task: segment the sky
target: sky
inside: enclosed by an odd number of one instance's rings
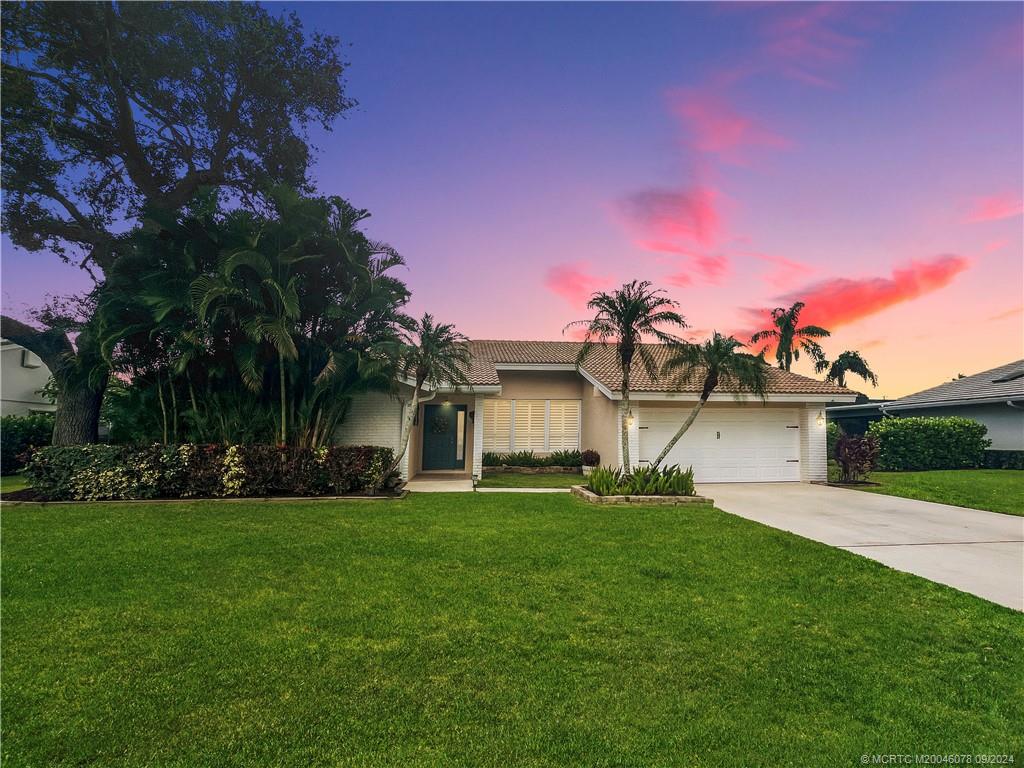
[[[314,130],[316,186],[371,211],[368,232],[403,253],[414,313],[428,311],[473,338],[562,339],[565,323],[587,317],[586,298],[635,278],[649,280],[679,303],[694,340],[716,330],[747,339],[772,307],[805,301],[804,320],[832,330],[824,345],[827,356],[858,349],[880,377],[877,390],[855,378],[850,383],[874,397],[896,397],[1024,357],[1024,5],[1019,3],[811,4],[686,3],[352,4],[265,4],[270,11],[295,10],[307,29],[338,35],[345,48],[348,93],[360,103],[328,132]],[[83,274],[45,254],[21,254],[4,239],[2,295],[5,311],[22,311],[43,297],[87,285]],[[793,370],[813,373],[803,360]]]

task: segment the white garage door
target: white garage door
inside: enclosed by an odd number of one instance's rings
[[[755,408],[705,408],[687,432],[673,448],[663,464],[678,464],[684,469],[692,464],[696,482],[760,482],[800,480],[799,450],[799,412],[795,410]],[[649,462],[654,460],[690,412],[687,408],[643,408],[640,413],[639,436],[640,460]]]

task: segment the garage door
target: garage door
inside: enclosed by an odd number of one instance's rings
[[[799,450],[799,410],[756,408],[711,409],[706,408],[669,454],[663,464],[678,464],[684,468],[693,465],[696,482],[749,482],[800,481]],[[654,460],[690,412],[685,408],[643,408],[640,413],[639,436],[640,460],[649,462]]]

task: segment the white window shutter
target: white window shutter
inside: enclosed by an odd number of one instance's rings
[[[515,405],[514,428],[514,451],[534,451],[541,452],[545,451],[545,424],[546,400],[517,400]]]
[[[580,400],[550,400],[550,421],[548,430],[550,451],[567,450],[578,450],[580,445],[581,405]]]
[[[483,451],[488,452],[508,452],[511,448],[512,410],[512,401],[499,399],[485,399],[483,409]]]

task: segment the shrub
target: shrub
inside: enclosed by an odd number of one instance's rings
[[[489,467],[501,466],[503,462],[503,454],[496,452],[483,452],[482,457],[482,466]]]
[[[577,450],[559,450],[544,456],[538,456],[532,451],[519,451],[507,453],[485,452],[482,457],[483,466],[545,467],[554,466],[579,467],[583,465],[583,454]]]
[[[863,480],[874,467],[879,451],[879,443],[876,437],[868,435],[861,436],[855,435],[842,435],[836,442],[834,457],[838,464],[840,472],[840,482],[851,483]]]
[[[587,476],[587,485],[592,492],[600,496],[604,496],[617,495],[621,484],[622,475],[620,470],[609,467],[602,467],[598,466]]]
[[[666,495],[689,496],[695,495],[692,466],[683,472],[677,464],[660,468],[647,466],[635,468],[633,472],[623,478],[621,493],[628,495]]]
[[[1009,469],[1024,470],[1024,450],[986,450],[984,457],[984,467],[992,469]]]
[[[904,471],[972,468],[983,466],[985,450],[991,443],[985,437],[987,429],[983,424],[963,417],[889,417],[873,423],[869,426],[867,434],[878,439],[880,450],[878,458],[878,469],[890,471]]]
[[[826,449],[828,457],[834,457],[836,444],[840,437],[845,434],[842,428],[836,422],[828,422],[826,429]]]
[[[20,416],[13,415],[2,417],[0,421],[0,474],[6,475],[16,473],[24,467],[27,452],[34,448],[47,446],[51,443],[54,421],[53,415],[48,413],[39,413]]]
[[[594,467],[599,466],[601,459],[600,454],[596,451],[592,449],[587,449],[582,452],[581,458],[583,466]]]
[[[35,452],[25,472],[35,492],[47,500],[86,500],[287,495],[309,496],[392,489],[398,480],[396,475],[384,476],[393,459],[392,449],[372,446],[312,449],[258,445],[223,446],[185,444],[176,446],[130,446],[92,445],[42,449]]]
[[[563,450],[550,453],[545,459],[545,466],[579,467],[583,465],[583,454],[578,450]]]
[[[629,475],[623,475],[620,470],[607,467],[596,467],[587,478],[587,484],[591,491],[599,496],[622,495],[642,496],[647,495],[663,495],[694,496],[695,492],[692,466],[683,472],[677,464],[661,468],[647,467],[637,467]]]

